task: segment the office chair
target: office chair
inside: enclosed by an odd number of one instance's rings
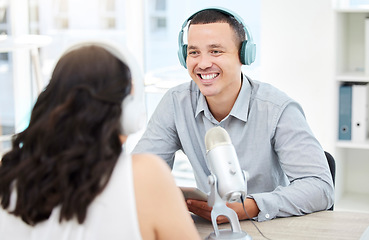
[[[336,168],[335,161],[332,155],[329,153],[325,151],[326,152],[324,152],[327,159],[330,170],[332,176],[334,187],[335,185],[335,178]],[[332,205],[332,207],[327,210],[333,211],[334,207],[334,205]]]

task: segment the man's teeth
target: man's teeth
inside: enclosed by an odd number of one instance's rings
[[[209,80],[214,78],[219,74],[201,74],[201,78],[204,79]]]

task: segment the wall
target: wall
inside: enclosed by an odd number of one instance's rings
[[[261,54],[261,80],[272,84],[284,91],[301,104],[304,109],[307,119],[315,135],[322,144],[324,149],[333,152],[336,138],[336,91],[334,77],[334,17],[331,0],[278,0],[261,0],[261,46],[259,50]]]

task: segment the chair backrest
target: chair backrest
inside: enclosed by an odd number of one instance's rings
[[[333,183],[335,187],[335,182],[336,166],[335,161],[332,155],[329,153],[325,151],[325,155],[329,166],[332,177]],[[332,205],[332,207],[327,210],[332,210],[334,209],[334,205]]]

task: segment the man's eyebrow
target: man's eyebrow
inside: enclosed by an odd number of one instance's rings
[[[188,48],[189,50],[198,49],[198,47],[192,45],[188,45]]]
[[[211,44],[210,43],[209,48],[225,48],[220,44]]]
[[[225,48],[220,44],[211,44],[206,48]],[[198,47],[193,45],[188,45],[188,49],[198,49]]]

